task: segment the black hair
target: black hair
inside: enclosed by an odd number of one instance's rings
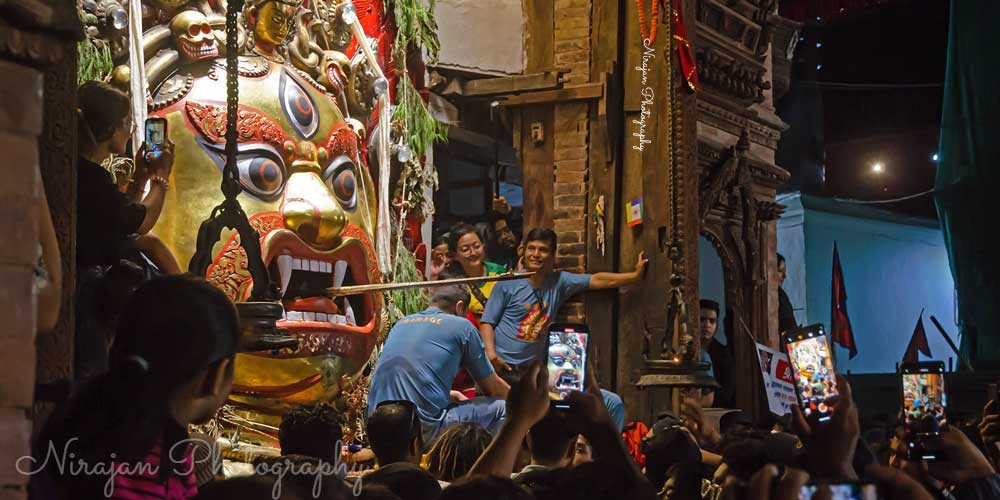
[[[482,236],[473,225],[462,223],[458,223],[449,230],[448,246],[452,256],[452,260],[447,269],[451,273],[460,277],[467,277],[460,263],[456,257],[457,256],[458,242],[465,236],[469,234],[474,234],[480,239],[480,243],[484,246],[484,255],[485,253],[485,241]]]
[[[548,243],[552,252],[556,252],[557,242],[557,235],[552,229],[546,228],[534,228],[528,232],[524,239],[524,245],[532,241],[540,241]]]
[[[480,425],[474,422],[459,422],[448,427],[436,440],[428,452],[428,471],[441,481],[452,482],[466,475],[491,442],[492,438],[488,431]]]
[[[722,461],[727,464],[729,472],[734,476],[744,481],[749,481],[758,470],[770,462],[764,441],[757,437],[750,437],[743,439],[733,439],[722,451]]]
[[[384,466],[392,463],[404,461],[409,451],[412,441],[420,437],[419,423],[411,425],[411,417],[410,409],[401,404],[386,404],[379,407],[368,417],[366,429],[370,444],[380,466]]]
[[[432,249],[442,244],[449,245],[449,251],[450,249],[450,233],[445,232],[445,233],[432,236],[432,240],[431,247]]]
[[[317,498],[313,492],[314,483],[317,476],[310,474],[295,474],[289,473],[285,476],[268,474],[257,474],[216,481],[199,487],[197,500],[227,500],[235,498],[242,500],[271,500],[275,498],[274,493],[276,485],[281,488],[281,500],[292,500]],[[318,480],[320,484],[321,499],[330,500],[346,500],[355,498],[351,491],[345,483],[335,477],[321,476]],[[305,470],[299,467],[291,470],[300,471]]]
[[[567,456],[569,449],[574,447],[577,439],[577,434],[568,431],[565,416],[559,411],[550,411],[529,430],[531,454],[536,460],[547,465],[555,463]]]
[[[780,253],[778,253],[776,254],[777,258],[777,263],[785,262],[785,257]]]
[[[482,499],[509,500],[532,500],[532,495],[508,478],[493,476],[474,476],[461,479],[442,490],[440,500],[459,500]]]
[[[240,329],[236,309],[224,293],[201,278],[189,274],[155,278],[140,286],[131,297],[120,315],[115,341],[111,348],[109,370],[90,381],[47,423],[38,442],[40,447],[54,446],[61,451],[64,446],[71,446],[77,458],[92,463],[136,463],[142,461],[159,439],[161,450],[171,450],[174,445],[188,438],[186,431],[170,432],[178,427],[170,408],[171,399],[177,389],[219,362],[235,357]],[[88,479],[62,477],[67,483],[79,481],[85,482],[72,490],[89,490]],[[99,489],[107,478],[91,477]],[[170,467],[160,467],[161,474],[171,474]],[[233,369],[230,361],[226,371]]]
[[[697,444],[690,438],[688,434],[678,427],[663,428],[662,426],[655,426],[653,438],[644,439],[645,467],[645,476],[658,492],[662,488],[667,479],[667,474],[670,468],[675,465],[693,463],[700,463],[701,457],[700,450]]]
[[[673,479],[670,499],[693,500],[701,500],[702,480],[703,467],[700,463],[686,462],[672,465],[668,470],[666,475],[668,479]]]
[[[111,137],[117,128],[121,126],[130,112],[131,105],[129,96],[120,90],[106,83],[99,81],[87,81],[78,87],[77,94],[78,116],[78,133],[81,140],[81,150],[90,150]]]
[[[332,405],[325,403],[315,403],[297,408],[284,415],[280,423],[278,436],[282,455],[302,455],[317,458],[328,463],[333,464],[339,460],[343,436],[342,426],[343,420],[342,416]]]
[[[700,309],[707,309],[715,311],[718,316],[720,309],[720,304],[716,301],[708,299],[700,299]]]

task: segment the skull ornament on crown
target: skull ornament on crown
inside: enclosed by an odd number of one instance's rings
[[[215,33],[206,16],[199,11],[182,11],[174,17],[170,25],[171,32],[183,63],[185,64],[200,60],[219,57],[219,48]]]

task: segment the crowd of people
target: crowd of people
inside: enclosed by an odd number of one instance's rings
[[[1000,413],[992,401],[974,426],[956,422],[941,428],[937,444],[941,456],[934,463],[910,460],[901,426],[891,426],[881,439],[863,431],[848,380],[838,377],[839,396],[827,401],[833,412],[828,423],[809,419],[796,408],[790,419],[753,420],[740,413],[729,414],[716,424],[706,419],[699,393],[686,393],[679,414],[663,414],[646,429],[641,422],[631,423],[623,434],[619,419],[611,413],[594,372],[589,370],[584,391],[569,394],[569,409],[552,409],[545,365],[537,359],[519,365],[520,376],[509,385],[493,369],[478,333],[462,315],[469,291],[457,286],[439,287],[432,297],[433,308],[405,318],[388,338],[387,351],[375,369],[365,430],[370,448],[353,453],[343,448],[342,416],[329,404],[308,405],[285,415],[278,431],[282,456],[258,459],[252,476],[223,479],[197,451],[187,427],[211,419],[226,399],[231,385],[240,324],[233,305],[224,294],[196,276],[157,277],[139,286],[123,310],[109,359],[110,369],[86,384],[40,433],[33,480],[34,498],[304,498],[469,499],[627,498],[704,499],[798,499],[806,484],[871,483],[885,499],[955,498],[961,500],[999,498],[1000,480],[995,468],[1000,432]],[[470,370],[486,396],[454,403],[447,387],[460,366]],[[434,350],[446,351],[445,369],[436,372],[438,388],[409,392],[424,374],[414,361],[429,358]],[[424,350],[404,357],[390,352],[404,347]],[[644,430],[637,444],[631,431],[638,426]]]
[[[78,277],[77,390],[43,425],[36,440],[34,456],[16,466],[31,477],[31,498],[224,499],[230,498],[455,500],[460,499],[785,499],[842,497],[843,490],[872,485],[884,499],[1000,499],[1000,407],[992,400],[975,421],[944,421],[933,437],[938,459],[928,462],[911,457],[904,418],[863,428],[848,380],[837,377],[838,394],[822,402],[831,408],[829,421],[818,421],[796,407],[791,415],[755,419],[738,410],[713,421],[704,409],[732,402],[731,327],[725,344],[717,339],[720,305],[707,299],[700,304],[702,358],[719,384],[682,391],[677,413],[663,413],[648,421],[625,422],[625,404],[618,395],[604,388],[588,366],[582,391],[571,391],[559,407],[553,406],[545,361],[548,328],[568,300],[585,291],[623,287],[642,279],[647,262],[641,253],[629,272],[583,274],[556,269],[557,236],[550,228],[533,228],[519,238],[504,201],[498,198],[491,221],[477,225],[458,224],[433,240],[428,279],[494,276],[512,270],[532,273],[528,278],[431,288],[428,308],[400,319],[392,327],[371,374],[363,443],[344,443],[344,415],[327,403],[308,404],[284,415],[277,433],[281,455],[257,458],[251,475],[224,477],[214,439],[190,433],[190,426],[210,423],[230,395],[241,327],[235,308],[227,296],[200,277],[182,274],[169,252],[151,232],[168,186],[173,148],[154,156],[141,149],[135,156],[134,181],[117,179],[101,166],[112,155],[124,155],[133,124],[125,95],[103,84],[90,83],[80,89],[81,138]]]

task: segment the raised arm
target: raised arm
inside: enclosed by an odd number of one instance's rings
[[[542,419],[549,409],[547,386],[547,374],[541,362],[535,362],[530,366],[525,374],[510,392],[507,402],[506,417],[504,423],[490,444],[470,470],[467,476],[484,475],[493,475],[503,477],[510,477],[521,444],[529,430],[535,423]]]
[[[593,290],[607,289],[620,287],[635,282],[641,278],[648,261],[644,256],[644,252],[640,252],[634,271],[630,272],[621,273],[601,272],[593,274],[590,279],[589,288]]]

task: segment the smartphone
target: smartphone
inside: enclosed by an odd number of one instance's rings
[[[589,332],[586,326],[582,324],[566,323],[556,323],[549,326],[548,331],[547,356],[547,370],[549,379],[548,390],[552,407],[560,409],[567,409],[570,405],[564,400],[573,391],[583,391],[587,361],[587,347],[589,339]]]
[[[839,394],[828,340],[822,324],[816,324],[784,332],[785,341],[794,378],[797,398],[805,417],[817,418],[820,422],[829,420],[831,410],[825,402],[830,398]]]
[[[908,459],[913,460],[933,461],[940,458],[940,450],[936,440],[945,421],[945,413],[947,406],[944,377],[944,363],[940,361],[930,361],[931,362],[906,363],[901,366],[902,388],[901,396],[904,413],[904,424]]]
[[[837,500],[878,500],[876,485],[869,483],[840,483],[838,484],[809,484],[802,486],[798,498],[801,500],[822,499]]]
[[[147,146],[147,150],[155,156],[159,156],[163,152],[163,147],[166,142],[167,134],[167,123],[166,119],[158,117],[149,117],[145,123],[145,141]]]

